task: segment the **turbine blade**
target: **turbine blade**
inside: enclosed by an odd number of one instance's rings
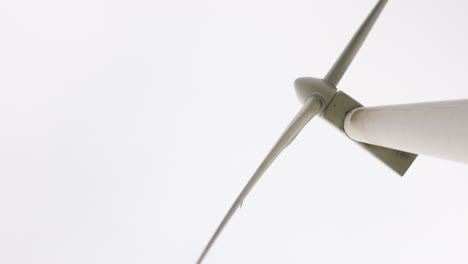
[[[252,176],[231,207],[220,224],[208,243],[198,260],[197,263],[201,263],[204,258],[227,223],[231,218],[237,209],[242,203],[245,198],[263,174],[281,152],[283,150],[290,144],[302,129],[312,118],[322,110],[322,103],[320,98],[313,96],[307,98],[302,108],[294,118],[273,147]]]
[[[330,70],[327,74],[324,79],[326,80],[336,87],[341,79],[354,58],[361,47],[367,36],[381,12],[388,0],[380,0],[375,6],[364,22],[362,24],[351,40],[343,51],[338,59]]]

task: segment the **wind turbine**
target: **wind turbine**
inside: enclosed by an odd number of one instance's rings
[[[323,79],[308,77],[297,78],[294,84],[296,92],[303,106],[291,122],[262,162],[232,205],[196,262],[200,264],[230,219],[254,186],[267,169],[278,156],[294,139],[302,129],[315,115],[319,115],[376,157],[402,177],[417,157],[416,153],[468,163],[468,100],[457,100],[371,107],[364,107],[357,101],[342,91],[337,90],[337,85],[356,55],[388,0],[380,0],[362,24],[333,66]]]

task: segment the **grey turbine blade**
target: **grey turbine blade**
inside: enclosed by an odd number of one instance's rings
[[[229,210],[208,243],[198,260],[197,263],[201,263],[204,258],[211,247],[227,223],[253,187],[270,165],[277,157],[294,139],[306,124],[317,114],[322,110],[322,105],[321,101],[318,97],[312,96],[307,98],[302,108],[289,125],[273,147],[250,179]]]
[[[368,34],[381,12],[388,0],[380,0],[362,24],[351,40],[343,51],[338,59],[330,70],[327,74],[324,79],[326,80],[336,87],[349,66],[362,45],[366,38]]]

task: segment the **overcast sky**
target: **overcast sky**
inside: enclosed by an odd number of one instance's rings
[[[376,0],[200,1],[85,0],[81,1],[3,0],[0,7],[0,263],[194,263],[229,207],[273,144],[300,107],[293,88],[295,78],[303,76],[323,77],[374,4]],[[209,263],[468,263],[468,165],[419,155],[403,179],[322,120],[316,118],[311,121],[290,147],[286,149],[258,183],[205,259]],[[466,79],[468,55],[468,4],[462,0],[424,1],[390,0],[339,87],[365,105],[378,105],[468,98]]]

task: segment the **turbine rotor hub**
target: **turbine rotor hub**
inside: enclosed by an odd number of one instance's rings
[[[302,77],[295,80],[294,84],[296,93],[301,103],[304,104],[307,98],[311,96],[315,96],[319,97],[322,102],[322,107],[320,115],[322,114],[337,93],[337,89],[332,84],[327,81],[323,79],[316,78],[310,77]]]

